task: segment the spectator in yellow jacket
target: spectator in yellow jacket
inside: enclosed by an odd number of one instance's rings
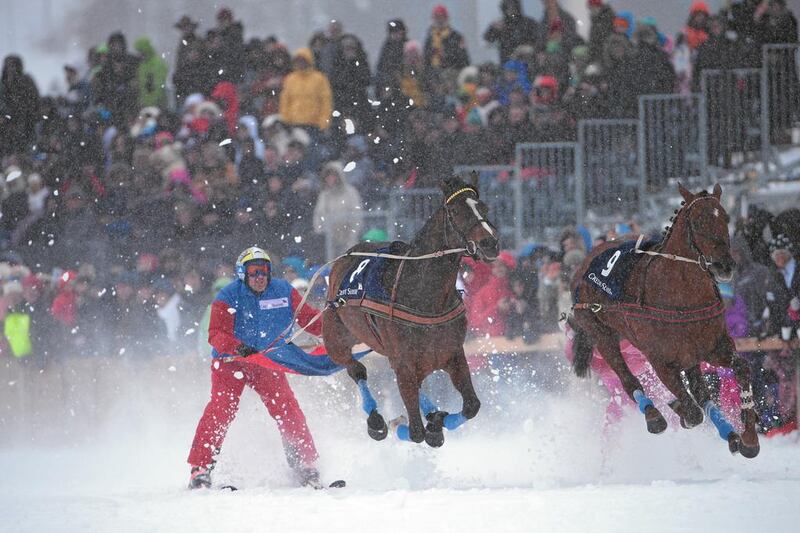
[[[310,126],[324,132],[329,128],[332,109],[332,91],[328,80],[325,75],[313,67],[313,56],[311,50],[307,48],[301,48],[293,55],[293,71],[284,79],[284,86],[280,96],[279,109],[280,115],[286,124],[300,126]]]

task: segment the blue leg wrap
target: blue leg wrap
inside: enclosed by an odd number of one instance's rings
[[[436,406],[424,393],[420,392],[419,396],[419,400],[420,408],[424,414],[422,415],[427,415],[438,410]]]
[[[454,430],[466,422],[467,418],[461,413],[455,413],[451,414],[448,414],[444,419],[443,423],[445,428],[451,431]]]
[[[649,406],[653,406],[653,402],[640,390],[634,390],[633,397],[636,402],[641,413],[645,413],[646,408]]]
[[[710,400],[708,400],[704,407],[705,413],[712,422],[718,431],[721,438],[727,441],[729,436],[734,430],[731,424],[727,421],[717,405]]]
[[[368,388],[366,380],[363,379],[358,381],[357,385],[362,398],[362,408],[368,416],[372,411],[377,409],[377,403]]]
[[[398,439],[409,442],[411,442],[409,426],[405,424],[397,425],[396,434]]]

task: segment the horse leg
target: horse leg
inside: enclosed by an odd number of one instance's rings
[[[739,387],[741,415],[744,429],[738,451],[746,458],[753,458],[757,456],[760,450],[760,446],[756,429],[756,424],[759,420],[759,416],[755,409],[753,394],[750,368],[746,361],[736,353],[733,341],[728,335],[724,335],[708,361],[715,366],[721,366],[733,369]]]
[[[456,389],[462,397],[462,409],[461,413],[466,420],[471,419],[476,416],[481,406],[481,403],[476,394],[473,385],[470,372],[463,349],[462,347],[454,354],[445,367],[445,371],[449,374],[451,381]]]
[[[592,340],[603,358],[616,374],[629,397],[637,404],[639,409],[645,416],[648,432],[655,434],[663,433],[667,426],[667,421],[649,398],[645,394],[638,378],[630,371],[621,352],[619,335],[599,321],[594,314],[586,312],[578,313],[577,311],[574,315],[578,326],[583,328]]]
[[[399,390],[407,412],[408,418],[408,425],[406,430],[404,426],[398,426],[397,431],[398,437],[402,440],[408,440],[419,443],[425,440],[426,432],[421,415],[420,410],[419,396],[421,381],[417,378],[416,373],[414,368],[410,368],[402,362],[395,370]]]
[[[356,383],[362,400],[362,408],[368,416],[367,421],[368,435],[375,440],[383,440],[388,434],[388,428],[384,419],[377,410],[377,404],[367,385],[367,374],[366,367],[360,362],[353,359],[352,354],[352,347],[356,344],[356,340],[346,327],[333,309],[325,309],[323,317],[323,335],[328,353],[332,360],[338,364],[345,367],[348,374]]]
[[[681,370],[675,365],[667,363],[660,363],[666,359],[662,354],[658,355],[648,359],[659,379],[676,398],[668,404],[679,417],[681,426],[686,429],[690,429],[702,423],[704,419],[703,411],[699,407],[685,386],[681,377]]]
[[[735,431],[733,427],[713,400],[709,386],[702,374],[699,363],[685,371],[690,391],[698,405],[702,406],[721,437],[728,442],[729,449],[732,454],[736,453],[740,450],[741,442],[741,438]]]

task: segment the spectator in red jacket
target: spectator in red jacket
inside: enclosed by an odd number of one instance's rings
[[[471,332],[481,335],[498,336],[504,335],[505,331],[508,309],[501,309],[501,301],[513,297],[509,283],[509,274],[516,268],[516,262],[512,254],[506,250],[499,254],[497,261],[492,264],[491,274],[486,282],[474,293],[469,295],[467,299],[467,312],[469,328]]]

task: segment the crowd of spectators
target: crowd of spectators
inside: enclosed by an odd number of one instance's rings
[[[229,277],[232,260],[248,245],[264,246],[289,277],[301,280],[324,258],[323,233],[337,253],[356,243],[370,229],[364,213],[385,207],[391,189],[432,186],[457,165],[511,163],[518,142],[572,140],[578,119],[635,116],[639,94],[692,91],[703,69],[758,65],[761,44],[797,42],[797,22],[783,0],[743,0],[713,15],[704,2],[693,2],[684,30],[673,38],[659,31],[656,19],[615,11],[605,0],[587,0],[592,19],[587,41],[578,34],[573,16],[549,0],[541,21],[525,16],[519,0],[501,0],[501,16],[486,29],[483,39],[498,46],[499,61],[473,65],[462,34],[451,25],[446,6],[435,6],[426,35],[414,41],[402,19],[390,19],[374,70],[360,39],[337,20],[310,36],[307,47],[291,52],[275,37],[245,39],[243,24],[228,7],[218,10],[215,26],[204,31],[188,15],[179,19],[176,60],[172,71],[146,37],[137,38],[131,52],[126,36],[118,32],[87,52],[86,63],[65,65],[66,95],[41,97],[20,56],[4,58],[0,88],[1,213],[0,224],[0,272],[5,339],[0,351],[20,358],[73,352],[89,354],[186,349],[194,346],[213,287]],[[469,312],[478,332],[532,338],[555,327],[565,280],[593,241],[578,232],[564,236],[559,252],[532,245],[515,254],[505,252],[493,266],[467,265],[466,293],[491,304]]]

